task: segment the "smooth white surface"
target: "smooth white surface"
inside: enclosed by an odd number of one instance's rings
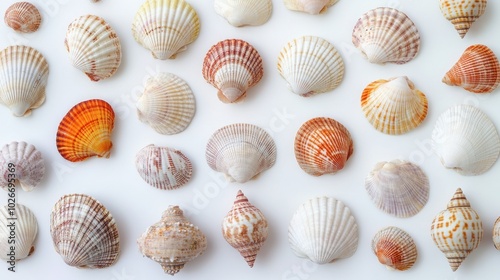
[[[441,15],[437,0],[341,0],[323,15],[315,16],[288,11],[280,0],[273,1],[274,9],[271,19],[263,26],[235,28],[214,12],[212,0],[189,0],[199,14],[202,26],[200,37],[174,60],[156,61],[148,51],[135,42],[130,31],[133,18],[142,1],[103,0],[99,3],[82,0],[39,0],[34,2],[44,14],[41,30],[33,34],[19,35],[0,23],[0,48],[19,43],[30,45],[43,53],[50,65],[46,102],[27,118],[15,118],[6,107],[0,107],[0,145],[21,140],[33,144],[42,152],[47,164],[47,174],[42,184],[31,193],[17,191],[18,201],[33,210],[39,222],[39,232],[35,254],[18,263],[16,273],[7,272],[7,264],[0,265],[0,279],[93,279],[98,280],[167,279],[160,266],[139,253],[136,239],[152,224],[158,220],[169,204],[179,204],[193,223],[199,226],[208,238],[208,251],[176,274],[175,279],[476,279],[497,279],[500,272],[500,252],[496,251],[491,240],[494,220],[500,215],[499,162],[487,173],[474,177],[465,177],[444,168],[430,149],[430,137],[437,116],[452,105],[465,103],[479,106],[500,128],[499,91],[486,95],[475,95],[464,90],[441,83],[441,78],[469,45],[479,43],[487,45],[500,56],[500,40],[498,36],[500,2],[489,0],[486,12],[462,40],[451,24]],[[67,266],[53,248],[49,232],[49,217],[52,206],[63,194],[84,193],[94,196],[108,208],[116,220],[121,236],[121,254],[115,266],[100,270],[82,270]],[[351,258],[319,266],[296,257],[289,247],[287,239],[288,224],[294,212],[306,199],[323,195],[336,197],[350,207],[359,224],[360,240],[357,252]],[[279,153],[275,166],[254,180],[244,184],[226,183],[222,175],[214,173],[206,164],[204,153],[207,140],[216,129],[235,122],[250,122],[268,130],[276,142]],[[289,92],[275,67],[279,51],[289,40],[303,35],[316,35],[327,39],[340,51],[346,65],[345,79],[336,90],[306,99]],[[352,28],[362,13],[379,6],[396,7],[407,14],[416,24],[421,34],[422,46],[417,58],[404,65],[374,65],[365,60],[351,43]],[[361,91],[372,80],[407,75],[429,99],[429,114],[420,127],[404,135],[390,136],[376,131],[364,117],[360,108]],[[101,98],[111,103],[117,115],[113,137],[114,146],[109,159],[94,158],[75,164],[67,162],[58,154],[55,143],[56,127],[68,110],[77,103],[92,98]],[[411,218],[403,219],[392,217],[378,210],[369,199],[364,187],[364,178],[377,162],[397,158],[411,160],[419,164],[429,177],[431,188],[429,201],[420,213]],[[215,89],[204,81],[200,71],[206,51],[217,42],[227,38],[241,38],[251,43],[263,57],[265,73],[260,83],[249,91],[246,101],[240,104],[223,104],[218,100]],[[187,81],[196,96],[197,112],[190,126],[179,135],[163,136],[139,121],[135,112],[134,103],[146,77],[161,71],[172,72]],[[123,51],[122,65],[112,78],[94,83],[71,65],[63,44],[67,25],[82,14],[96,14],[106,19],[119,35]],[[338,120],[348,128],[354,140],[354,153],[344,169],[335,175],[312,177],[301,170],[295,160],[293,149],[295,133],[302,123],[316,116],[326,116]],[[481,216],[485,233],[479,248],[470,255],[456,272],[452,272],[445,258],[429,237],[432,218],[445,207],[457,187],[462,187],[472,206]],[[266,216],[270,225],[270,235],[257,258],[254,268],[250,269],[238,252],[227,244],[221,234],[221,223],[240,188]],[[143,181],[135,169],[134,158],[137,151],[151,143],[180,149],[193,161],[195,175],[186,186],[174,191],[157,190]],[[401,227],[415,239],[419,253],[417,264],[407,272],[390,271],[380,264],[371,250],[371,239],[378,230],[389,225]],[[13,1],[0,1],[0,11],[4,11]],[[0,204],[7,204],[7,193],[0,192]]]

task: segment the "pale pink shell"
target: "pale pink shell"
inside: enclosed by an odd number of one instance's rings
[[[9,179],[15,179],[15,185],[19,184],[24,191],[32,191],[37,186],[38,186],[44,177],[45,171],[45,165],[40,151],[36,150],[35,146],[28,144],[25,142],[13,142],[4,146],[3,147],[0,152],[0,185],[4,190],[8,190]]]

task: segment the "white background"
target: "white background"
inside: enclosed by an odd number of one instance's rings
[[[86,279],[103,280],[166,279],[160,265],[140,255],[136,240],[149,226],[159,220],[163,210],[172,204],[179,205],[194,224],[207,235],[208,250],[177,274],[176,279],[480,279],[497,279],[500,272],[500,252],[496,251],[491,240],[493,223],[500,214],[499,163],[482,176],[465,177],[444,168],[430,149],[430,135],[438,115],[454,104],[473,104],[483,110],[500,128],[499,90],[488,95],[475,95],[460,88],[446,86],[440,80],[470,44],[487,44],[496,54],[500,55],[500,42],[498,35],[500,3],[489,0],[486,12],[473,26],[463,40],[441,14],[437,1],[397,0],[342,0],[322,15],[314,16],[286,10],[281,0],[275,0],[272,18],[263,26],[235,28],[214,12],[213,1],[189,0],[201,19],[201,33],[198,39],[174,60],[162,61],[153,59],[149,52],[133,40],[131,26],[134,15],[143,1],[104,0],[96,5],[87,0],[39,0],[34,2],[42,11],[44,19],[40,30],[34,34],[19,35],[0,23],[0,48],[15,44],[26,44],[39,50],[50,63],[46,102],[27,118],[15,118],[6,107],[0,107],[0,145],[22,140],[35,145],[43,153],[47,169],[45,180],[32,192],[17,191],[18,201],[33,210],[38,220],[39,230],[35,254],[17,263],[17,273],[8,272],[6,263],[0,264],[0,279]],[[105,205],[116,219],[121,238],[121,253],[116,264],[103,270],[82,270],[67,266],[53,248],[49,232],[49,217],[52,206],[63,194],[84,193],[93,196]],[[297,257],[290,250],[287,239],[288,224],[297,207],[309,198],[323,195],[335,197],[350,207],[359,225],[360,240],[357,252],[350,258],[319,266]],[[277,144],[278,154],[276,165],[254,180],[244,184],[226,183],[221,175],[213,172],[206,163],[204,154],[207,140],[216,129],[235,122],[250,122],[268,130]],[[344,81],[334,91],[306,99],[289,92],[276,67],[278,53],[287,42],[302,35],[316,35],[327,39],[340,51],[346,65]],[[362,13],[379,6],[395,7],[408,14],[420,31],[422,46],[416,59],[404,65],[374,65],[366,61],[351,43],[352,28]],[[407,75],[429,99],[429,113],[420,127],[404,135],[390,136],[376,131],[363,116],[360,106],[361,91],[373,80]],[[74,104],[92,98],[101,98],[111,103],[117,115],[113,137],[114,146],[109,159],[94,158],[75,164],[67,162],[58,154],[55,143],[56,130],[61,119]],[[364,188],[364,178],[377,162],[396,158],[411,160],[419,164],[429,177],[431,189],[428,203],[418,215],[407,219],[395,218],[378,210],[370,200]],[[241,38],[251,43],[263,57],[265,73],[260,83],[249,91],[245,103],[223,105],[216,96],[216,90],[202,79],[201,68],[205,53],[215,43],[226,38]],[[179,135],[163,136],[137,119],[134,104],[147,76],[161,71],[172,72],[187,81],[196,96],[197,112],[190,126]],[[83,14],[96,14],[108,21],[118,34],[122,45],[123,59],[118,72],[109,79],[94,83],[71,65],[63,44],[66,28],[73,19]],[[312,177],[301,170],[295,160],[293,149],[295,133],[302,123],[316,116],[331,117],[346,125],[354,140],[354,153],[343,170],[334,175]],[[479,248],[467,258],[457,272],[452,272],[445,258],[429,237],[432,218],[445,207],[457,187],[461,187],[471,203],[483,220],[484,236]],[[239,253],[227,244],[221,234],[221,221],[229,210],[239,188],[266,216],[270,226],[270,234],[256,261],[254,268],[250,269]],[[152,143],[182,150],[193,162],[194,176],[188,184],[175,191],[160,191],[145,183],[135,170],[134,159],[136,152]],[[371,239],[379,229],[391,225],[401,227],[415,239],[419,255],[415,266],[406,272],[389,271],[379,263],[371,250]],[[0,192],[0,204],[7,204],[7,193]],[[13,1],[0,1],[2,13]]]

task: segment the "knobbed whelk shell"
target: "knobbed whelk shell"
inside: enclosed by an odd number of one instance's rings
[[[238,27],[249,25],[254,26],[261,25],[267,22],[271,16],[272,12],[272,0],[256,0],[252,1],[242,0],[214,0],[214,6],[216,13],[223,17],[232,25]]]
[[[402,271],[410,269],[416,261],[418,255],[416,246],[412,238],[408,233],[397,227],[388,227],[378,231],[372,240],[372,249],[381,264],[385,265],[388,269],[392,269]]]
[[[323,264],[332,262],[338,259],[351,257],[356,252],[358,244],[358,227],[355,219],[352,215],[350,209],[337,199],[328,197],[318,197],[307,201],[299,207],[292,217],[288,230],[288,237],[289,243],[294,253],[299,257],[306,258],[318,264]]]
[[[441,12],[446,19],[452,23],[457,31],[462,39],[468,31],[471,26],[478,18],[484,14],[487,4],[487,0],[440,0],[440,6]]]
[[[88,195],[80,194],[69,194],[60,198],[54,206],[50,218],[50,231],[56,252],[61,255],[66,264],[80,268],[103,268],[108,267],[116,262],[120,250],[119,237],[119,233],[114,219],[109,211],[98,201]]]
[[[37,236],[38,228],[37,219],[31,210],[27,207],[21,204],[15,204],[14,208],[7,205],[0,208],[0,258],[8,262],[24,259],[31,255],[35,249],[34,244]],[[16,241],[14,243],[8,242],[12,240]],[[11,250],[13,246],[15,250]]]
[[[36,187],[37,187],[44,177],[45,171],[45,165],[40,151],[36,150],[35,146],[28,144],[25,142],[12,142],[9,144],[4,145],[0,151],[0,187],[7,191],[9,188],[9,183],[13,184],[18,183],[24,191],[31,191]]]
[[[37,31],[41,23],[42,19],[41,15],[38,9],[32,4],[28,2],[16,2],[9,7],[6,11],[4,16],[4,20],[6,24],[14,30],[19,32],[26,33],[31,33]]]
[[[290,10],[302,12],[315,15],[325,13],[328,8],[332,6],[340,0],[284,0],[285,7]]]
[[[420,36],[417,28],[408,16],[402,12],[392,8],[384,7],[380,7],[369,11],[362,16],[357,22],[354,28],[352,36],[352,41],[355,47],[361,50],[362,54],[372,63],[382,64],[389,62],[400,64],[406,63],[413,59],[418,53],[420,46]]]
[[[463,261],[472,251],[478,247],[483,235],[483,231],[482,222],[477,212],[473,209],[460,188],[458,188],[447,206],[447,209],[440,212],[434,219],[431,226],[431,235],[436,245],[445,255],[449,263],[452,270],[456,271]]]
[[[140,250],[143,255],[159,263],[165,272],[171,275],[178,273],[184,266],[188,262],[203,254],[207,247],[207,241],[205,235],[195,226],[183,216],[183,211],[177,206],[169,206],[163,213],[161,220],[148,228],[137,241]]]
[[[489,119],[487,115],[477,108],[469,105],[456,105],[441,114],[436,123],[432,135],[432,141],[433,149],[443,165],[448,169],[452,169],[463,175],[478,175],[483,173],[490,169],[497,160],[500,153],[500,138],[493,122]]]
[[[233,248],[237,249],[244,258],[250,267],[253,267],[257,255],[267,238],[268,234],[268,224],[266,219],[260,210],[251,204],[240,189],[238,192],[232,208],[225,217],[222,224],[222,233],[225,239]]]

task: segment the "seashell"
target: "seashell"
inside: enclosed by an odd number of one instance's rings
[[[111,134],[114,124],[114,112],[111,106],[105,101],[98,99],[91,99],[79,103],[70,109],[64,117],[59,125],[56,140],[57,148],[62,157],[69,161],[73,162],[82,161],[90,157],[95,156],[109,158],[110,154],[110,150],[112,147]]]
[[[232,25],[238,27],[250,25],[255,26],[261,25],[267,22],[271,16],[273,7],[271,0],[256,0],[252,1],[242,0],[214,0],[214,6],[216,13],[223,17]]]
[[[335,173],[343,168],[346,162],[352,154],[353,150],[353,143],[349,131],[340,123],[332,119],[323,117],[318,117],[305,122],[299,129],[296,134],[294,147],[296,160],[301,168],[307,173],[314,176],[319,176],[330,173]]]
[[[339,86],[344,76],[344,63],[342,58],[339,53],[332,44],[322,38],[313,36],[303,36],[287,43],[280,52],[277,65],[280,75],[286,80],[289,90],[296,94],[307,97],[320,93],[331,91]]]
[[[262,172],[272,167],[276,160],[276,146],[274,141],[266,131],[259,127],[251,124],[240,123],[225,126],[215,131],[209,140],[206,147],[206,160],[208,164],[213,170],[224,173],[229,181],[233,182],[244,183],[255,177]]]
[[[493,51],[486,46],[482,45],[472,45],[467,48],[456,63],[445,75],[442,80],[445,84],[452,86],[459,86],[464,88],[465,90],[476,93],[489,93],[495,90],[500,85],[500,65],[498,60]]]
[[[340,0],[284,0],[285,7],[293,11],[297,11],[315,15],[325,13],[328,8],[332,6]]]
[[[16,261],[27,258],[28,256],[32,255],[35,249],[34,244],[37,236],[38,228],[37,219],[31,210],[27,207],[21,204],[16,204],[13,208],[6,205],[0,208],[0,259],[8,262],[11,261]],[[11,244],[10,240],[15,240],[15,244]],[[14,247],[14,254],[12,254],[11,247]],[[14,227],[10,226],[12,222],[15,223]],[[14,239],[8,238],[14,236]],[[12,218],[17,218],[13,221]]]
[[[493,232],[492,236],[494,245],[497,250],[500,250],[500,217],[498,218],[497,218],[494,224],[493,228]]]
[[[476,211],[469,206],[471,205],[459,187],[448,204],[447,209],[440,212],[434,219],[431,226],[431,235],[436,245],[445,255],[453,271],[456,271],[463,261],[472,251],[478,247],[483,235],[482,221]]]
[[[166,134],[170,135],[179,133],[185,130],[190,123],[195,113],[195,98],[189,86],[185,81],[173,74],[167,73],[161,73],[153,77],[147,79],[144,90],[136,103],[139,120],[150,125],[156,131],[161,134]]]
[[[418,166],[410,162],[398,160],[388,162],[378,162],[365,180],[365,187],[373,203],[381,210],[391,215],[404,218],[414,216],[424,207],[428,200],[429,196],[429,181],[426,175]]]
[[[103,268],[108,267],[116,262],[120,250],[119,237],[119,233],[114,219],[109,211],[100,202],[89,196],[84,194],[72,194],[61,197],[53,207],[50,219],[50,231],[54,247],[57,253],[61,255],[66,264],[80,268]]]
[[[389,269],[402,271],[410,269],[415,264],[417,257],[417,248],[412,238],[408,233],[401,229],[396,227],[387,227],[377,232],[372,241],[372,249],[381,264],[385,265]]]
[[[452,23],[457,31],[462,39],[468,31],[471,26],[478,18],[484,14],[487,4],[487,0],[440,0],[440,6],[441,12],[446,19]]]
[[[418,90],[408,78],[404,77],[391,78],[387,80],[381,79],[370,83],[364,90],[361,97],[361,106],[366,117],[371,124],[379,131],[387,134],[394,135],[403,134],[419,126],[426,117],[428,109],[428,102],[425,94]]]
[[[245,41],[237,39],[228,39],[219,42],[210,48],[205,57],[203,64],[203,68],[202,72],[204,79],[218,90],[218,96],[221,101],[225,103],[232,103],[242,101],[246,96],[247,90],[255,85],[261,80],[263,73],[262,58],[254,47]]]
[[[307,258],[313,262],[319,264],[329,263],[339,259],[351,257],[357,250],[359,236],[357,223],[350,210],[344,203],[334,198],[326,197],[318,197],[307,201],[299,207],[292,217],[288,230],[288,237],[289,243],[293,251],[298,257]]]
[[[463,175],[478,175],[483,173],[490,169],[497,160],[500,152],[500,138],[493,122],[489,119],[487,115],[477,108],[469,105],[456,105],[441,114],[436,123],[432,133],[432,142],[433,150],[440,159],[441,163],[448,169],[452,169]]]
[[[92,81],[96,82],[110,77],[114,75],[121,63],[121,45],[118,36],[112,27],[103,19],[94,15],[85,15],[79,17],[72,22],[68,27],[65,40],[65,46],[73,66],[86,74]]]
[[[4,16],[4,20],[6,24],[14,30],[19,32],[26,33],[30,33],[34,32],[38,30],[41,23],[42,19],[41,15],[38,9],[32,4],[28,2],[16,2],[10,6],[6,11]]]
[[[188,262],[203,254],[207,247],[207,241],[205,235],[195,226],[183,216],[183,211],[177,206],[169,206],[163,213],[161,220],[148,228],[137,241],[140,250],[143,255],[159,263],[165,272],[171,275],[178,273],[184,266]]]
[[[135,162],[138,173],[147,183],[156,188],[166,190],[171,190],[179,188],[188,182],[192,175],[192,166],[190,160],[180,151],[166,147],[159,147],[151,144],[145,147],[138,152],[136,156]]]
[[[46,87],[49,71],[49,66],[42,54],[35,49],[27,46],[10,46],[0,51],[0,103],[6,106],[11,110],[12,114],[18,117],[30,115],[32,110],[41,106],[45,100],[45,85]]]
[[[9,187],[7,186],[18,183],[24,191],[31,191],[36,187],[37,187],[44,177],[45,171],[45,165],[40,151],[36,150],[35,146],[28,144],[25,142],[12,142],[9,144],[4,145],[0,151],[0,185],[4,190],[8,191]]]
[[[420,46],[420,36],[416,26],[406,14],[396,9],[385,7],[380,7],[369,11],[362,16],[357,22],[353,30],[352,39],[353,43],[371,63],[383,64],[389,62],[400,64],[406,63],[413,59],[418,53]]]
[[[268,234],[268,223],[262,212],[257,208],[251,204],[240,189],[238,192],[232,208],[225,217],[222,224],[222,233],[225,239],[233,248],[237,249],[244,258],[250,267],[253,267],[257,255],[267,238]]]
[[[194,42],[197,38],[200,32],[200,22],[197,14],[190,4],[183,0],[147,0],[139,9],[134,18],[132,26],[132,33],[136,41],[145,48],[150,50],[154,58],[163,60],[176,58],[177,54],[186,50],[188,45]]]

